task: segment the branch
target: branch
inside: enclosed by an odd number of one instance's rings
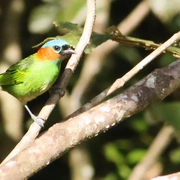
[[[93,26],[95,19],[95,0],[87,0],[87,16],[83,33],[77,46],[75,50],[76,54],[71,57],[61,78],[61,81],[57,82],[59,83],[57,84],[61,91],[59,94],[55,94],[51,95],[46,104],[42,109],[39,114],[38,116],[47,119],[52,111],[59,100],[64,94],[67,86],[73,73],[74,72],[82,54],[85,48],[89,42],[93,27]],[[41,127],[35,123],[33,123],[30,127],[28,131],[17,145],[13,150],[3,162],[3,163],[10,159],[24,149],[31,144],[38,135],[41,129]]]
[[[117,35],[116,32],[117,34],[116,30],[117,30],[114,26],[112,27],[108,28],[110,29],[114,29],[114,33],[115,33],[114,37],[111,39],[113,40],[120,43],[120,44],[133,47],[141,47],[147,50],[153,50],[159,47],[161,45],[153,42],[153,41],[141,39],[128,36],[126,36],[122,35],[119,31]],[[175,57],[180,58],[180,49],[179,47],[171,46],[169,47],[162,52],[165,53],[169,53],[173,55]]]
[[[136,29],[138,25],[142,22],[149,13],[151,9],[149,2],[145,0],[141,1],[140,2],[130,13],[118,26],[118,28],[122,33],[126,35],[131,33],[134,29]]]
[[[157,136],[152,143],[145,155],[141,161],[133,170],[128,180],[133,180],[137,179],[138,180],[142,180],[145,178],[144,176],[148,171],[154,164],[165,149],[171,141],[173,136],[174,130],[171,125],[168,126],[164,126],[158,134]]]
[[[59,108],[64,117],[65,117],[81,107],[82,105],[82,100],[88,87],[91,87],[93,83],[92,82],[97,74],[102,70],[103,65],[107,59],[106,57],[114,50],[114,45],[119,47],[119,44],[112,41],[108,41],[93,49],[91,54],[87,55],[83,62],[83,66],[80,74],[70,94],[66,93],[59,103],[60,104]],[[95,170],[91,161],[90,158],[89,152],[86,146],[82,145],[72,149],[69,154],[69,164],[70,168],[71,179],[92,179]],[[120,22],[119,29],[125,34],[132,32],[140,23],[145,17],[148,13],[151,10],[147,1],[141,1],[128,16],[124,20]],[[105,29],[107,28],[107,24],[109,21],[110,16],[109,16],[111,1],[97,1],[96,6],[97,11],[96,14],[96,19],[93,30],[95,32],[102,33],[103,35]],[[84,173],[84,166],[88,167],[88,168],[91,173]]]
[[[0,166],[0,180],[7,180],[14,179],[14,177],[19,180],[28,178],[41,169],[46,166],[53,161],[61,156],[67,151],[71,148],[80,143],[88,138],[91,138],[102,132],[106,131],[124,119],[133,115],[136,113],[141,111],[149,105],[153,103],[154,101],[158,101],[163,99],[178,88],[180,85],[180,75],[179,71],[180,67],[180,60],[177,61],[164,68],[158,69],[154,71],[149,75],[145,78],[130,88],[123,93],[114,97],[95,107],[90,110],[83,113],[75,117],[71,118],[67,121],[56,124],[32,143],[30,147],[22,151],[10,160],[3,165]]]
[[[92,53],[88,55],[84,61],[82,69],[80,74],[75,85],[72,90],[71,94],[66,98],[70,98],[67,101],[67,99],[63,97],[61,101],[59,101],[60,107],[62,111],[62,112],[65,117],[81,107],[81,98],[83,97],[84,93],[87,89],[91,83],[94,78],[94,76],[98,73],[102,66],[102,62],[106,59],[101,55],[104,54],[104,49],[100,46],[95,49],[94,49]],[[94,31],[101,33],[103,33],[104,29],[106,29],[106,28],[108,21],[110,5],[111,1],[98,1],[96,4],[97,8],[96,19],[93,30]]]
[[[109,89],[108,88],[107,95],[111,95],[110,94],[118,89],[124,85],[124,83],[128,81],[129,80],[142,69],[154,59],[164,51],[170,46],[180,39],[180,30],[179,32],[175,34],[169,39],[160,46],[155,50],[151,53],[139,63],[134,67],[127,73],[121,78],[117,79]]]
[[[161,176],[151,179],[152,180],[176,180],[180,179],[180,172],[176,172],[178,173],[174,173],[169,175]]]
[[[117,79],[112,85],[112,86],[106,89],[98,95],[95,97],[89,102],[84,105],[79,109],[72,114],[71,116],[74,116],[87,110],[93,107],[98,104],[109,95],[116,91],[116,90],[120,88],[136,74],[141,70],[149,63],[155,58],[163,52],[166,48],[170,46],[174,43],[180,39],[180,30],[179,32],[175,34],[169,39],[154,51],[151,53],[140,62],[128,72],[121,78]]]

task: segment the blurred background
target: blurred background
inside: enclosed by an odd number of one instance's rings
[[[116,180],[120,179],[139,180],[149,179],[158,175],[171,173],[179,171],[180,163],[180,149],[179,145],[180,141],[180,102],[179,104],[180,95],[179,90],[172,94],[162,102],[155,103],[144,111],[135,115],[122,122],[108,131],[79,145],[71,150],[62,157],[54,162],[31,178],[31,180],[47,180],[51,179],[56,180],[88,180],[92,179],[97,180]],[[4,72],[10,65],[36,52],[32,47],[48,37],[53,37],[64,34],[59,29],[54,27],[53,22],[67,21],[83,26],[85,21],[86,13],[86,1],[82,0],[38,0],[34,1],[22,0],[0,0],[0,73]],[[84,55],[72,78],[65,95],[60,101],[48,120],[43,131],[73,112],[113,83],[118,78],[126,73],[150,52],[140,48],[130,47],[124,46],[110,40],[98,47],[90,55]],[[124,1],[116,0],[97,0],[97,13],[94,31],[104,33],[109,26],[116,25],[122,34],[143,39],[151,40],[157,43],[162,43],[165,41],[180,29],[180,0],[128,0]],[[15,98],[4,92],[0,91],[0,160],[2,161],[22,137],[32,122],[22,106]],[[129,87],[147,75],[156,68],[162,67],[176,60],[176,58],[169,54],[162,54],[146,67],[137,75],[127,83],[123,89]],[[37,114],[48,98],[49,94],[48,92],[29,103],[29,105],[33,113]],[[65,60],[62,65],[62,72],[67,62]]]

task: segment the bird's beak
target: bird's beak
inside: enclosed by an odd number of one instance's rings
[[[64,55],[69,55],[76,54],[74,50],[73,51],[72,47],[68,47],[67,49],[62,50],[61,54],[62,53]]]

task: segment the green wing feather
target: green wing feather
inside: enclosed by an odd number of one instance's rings
[[[3,86],[14,85],[22,83],[24,80],[24,74],[28,73],[27,72],[28,67],[30,67],[34,60],[33,55],[29,56],[29,57],[22,60],[13,65],[8,69],[7,70],[5,73],[0,74],[0,85]]]

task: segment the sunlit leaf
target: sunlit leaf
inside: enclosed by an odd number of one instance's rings
[[[180,164],[180,157],[179,159],[180,155],[180,148],[175,148],[177,149],[172,150],[169,155],[170,159],[171,159],[172,163]]]
[[[138,163],[143,157],[146,151],[145,149],[134,149],[134,150],[128,153],[127,158],[129,163],[132,164]]]
[[[66,40],[69,44],[75,48],[77,45],[82,34],[83,29],[76,24],[75,24],[68,22],[59,22],[61,23],[54,22],[55,26],[59,29],[65,33],[65,35],[61,36],[51,37],[47,38],[41,43],[33,47],[41,46],[39,45],[41,45],[47,41],[53,39],[61,39]],[[112,35],[110,34],[99,34],[95,32],[93,32],[91,38],[91,39],[88,45],[85,50],[86,55],[87,54],[92,52],[92,50],[101,44],[110,39],[111,39]]]

